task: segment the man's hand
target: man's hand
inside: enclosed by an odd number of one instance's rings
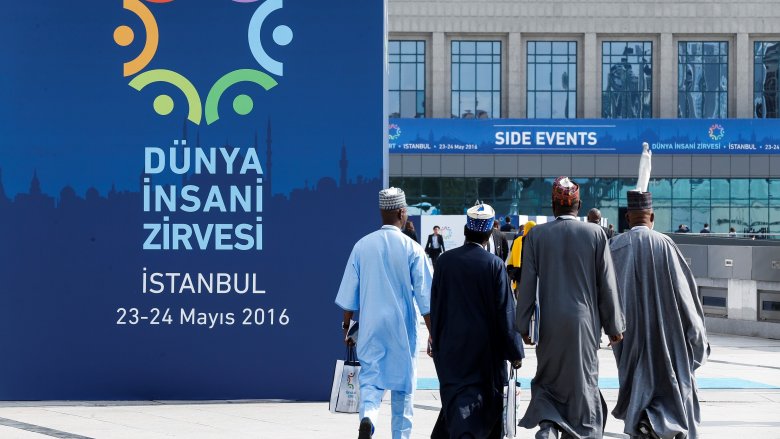
[[[343,331],[343,335],[344,343],[348,346],[352,346],[354,345],[354,341],[350,338],[347,337],[348,329],[344,329]]]
[[[612,346],[616,344],[621,342],[623,339],[623,334],[618,334],[616,335],[610,335],[609,338],[610,342],[608,345],[608,346]]]
[[[427,353],[429,357],[432,357],[432,340],[431,336],[429,336],[427,346]]]
[[[354,315],[354,311],[344,310],[343,318],[342,323],[343,337],[344,343],[348,346],[353,346],[355,342],[347,338],[347,334]]]
[[[512,366],[514,369],[518,369],[522,367],[522,361],[523,360],[520,359],[512,361]]]
[[[532,342],[530,336],[528,335],[523,335],[522,337],[525,344],[532,346],[536,344]]]

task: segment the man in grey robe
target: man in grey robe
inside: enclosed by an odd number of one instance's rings
[[[697,438],[700,411],[694,372],[706,361],[710,350],[705,331],[703,312],[694,278],[683,256],[673,241],[665,235],[652,230],[654,218],[651,193],[647,192],[629,191],[628,196],[628,208],[627,219],[631,230],[613,239],[611,244],[620,292],[628,323],[623,342],[613,348],[619,371],[620,390],[613,416],[626,422],[624,432],[633,438],[651,438],[676,439]]]
[[[606,405],[598,387],[598,351],[602,327],[614,344],[621,340],[625,325],[619,300],[612,260],[606,235],[598,225],[575,220],[581,206],[578,185],[565,177],[558,177],[553,188],[553,211],[557,220],[533,228],[525,239],[523,246],[523,258],[516,321],[517,329],[530,345],[529,324],[534,313],[538,287],[540,315],[536,374],[531,385],[531,402],[519,425],[526,428],[540,427],[536,439],[557,438],[560,432],[563,438],[602,438],[607,414]]]

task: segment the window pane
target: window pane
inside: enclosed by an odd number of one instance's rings
[[[693,199],[691,203],[691,218],[692,223],[690,228],[692,232],[698,232],[703,228],[705,224],[709,224],[711,232],[716,232],[710,223],[710,203],[709,199],[702,200],[700,199]]]
[[[405,41],[401,42],[401,53],[404,54],[415,54],[416,52],[416,42],[414,41]]]
[[[571,42],[528,41],[527,70],[529,74],[527,84],[527,114],[529,118],[561,118],[574,117],[576,113],[576,89],[577,85],[576,68],[576,44]]]
[[[475,90],[476,86],[476,79],[475,64],[471,63],[460,64],[460,90]]]
[[[602,57],[602,90],[603,94],[602,111],[602,116],[606,118],[647,118],[652,117],[652,94],[640,92],[652,90],[652,55],[650,42],[603,42],[602,47],[603,54],[612,54],[617,56]]]
[[[731,188],[730,195],[732,199],[745,199],[749,198],[749,179],[731,179]]]
[[[774,41],[772,42],[755,42],[754,47],[754,117],[759,118],[778,118],[780,102],[780,89],[777,82],[780,81],[780,42]]]
[[[672,183],[673,193],[673,199],[689,199],[691,196],[691,185],[689,179],[674,179]]]
[[[760,179],[756,178],[750,180],[750,199],[761,199],[765,200],[768,199],[769,179]]]
[[[396,118],[400,117],[400,92],[389,92],[388,96],[389,98],[389,117]]]
[[[424,108],[420,112],[420,102],[415,91],[419,91],[424,97],[425,87],[425,63],[424,59],[425,49],[424,41],[396,41],[389,41],[388,47],[390,56],[388,85],[390,98],[390,117],[424,117]]]
[[[491,90],[492,81],[493,77],[492,72],[492,66],[489,64],[477,64],[476,69],[477,84],[476,87],[477,90]]]
[[[416,112],[415,117],[420,118],[425,117],[425,93],[422,91],[418,91],[417,93],[416,91],[417,97],[416,101],[417,103]]]
[[[400,88],[403,90],[416,90],[416,74],[417,72],[415,63],[405,63],[401,65],[401,83]]]
[[[413,118],[417,116],[417,101],[416,103],[417,91],[401,91],[400,94],[400,100],[401,104],[400,106],[401,118]]]
[[[453,43],[452,78],[453,117],[475,118],[499,117],[495,109],[500,107],[500,71],[501,67],[500,54],[500,42],[486,41],[462,41]],[[459,57],[454,56],[457,50],[461,53]]]
[[[678,63],[678,116],[686,118],[724,118],[728,116],[728,42],[680,42],[677,47],[680,52]]]

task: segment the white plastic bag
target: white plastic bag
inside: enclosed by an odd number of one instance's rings
[[[504,437],[509,438],[516,438],[517,420],[517,414],[519,402],[520,387],[516,380],[516,370],[510,365],[510,370],[509,374],[508,385],[504,387],[504,398],[503,429]]]
[[[337,360],[334,375],[329,406],[329,410],[333,413],[358,413],[360,397],[358,378],[360,370],[360,365],[357,359],[354,346],[348,348],[346,360]]]

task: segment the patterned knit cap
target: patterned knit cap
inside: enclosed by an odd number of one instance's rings
[[[391,188],[384,189],[379,192],[379,206],[381,210],[385,210],[387,211],[399,209],[407,207],[406,202],[405,193],[400,188],[390,187]]]
[[[477,201],[477,204],[467,210],[467,222],[466,227],[470,230],[478,232],[487,232],[492,230],[493,224],[495,217],[495,210],[489,205]]]
[[[561,176],[556,179],[553,185],[552,195],[552,199],[554,203],[562,205],[572,206],[580,199],[579,192],[579,185],[574,182],[567,177]]]
[[[652,194],[649,192],[642,192],[634,190],[627,192],[627,199],[628,203],[627,210],[632,211],[648,210],[652,209]]]

